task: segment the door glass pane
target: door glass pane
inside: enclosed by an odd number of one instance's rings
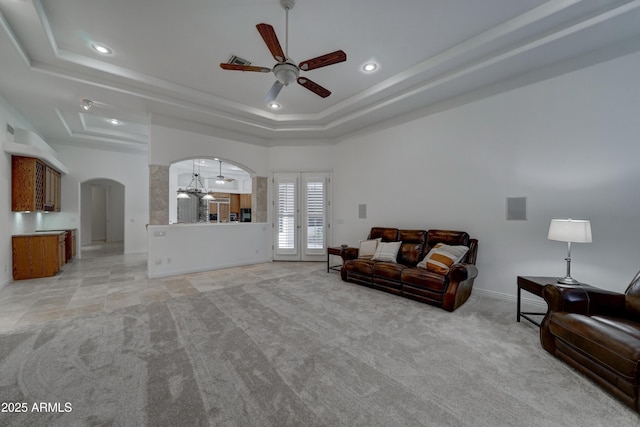
[[[307,226],[307,230],[306,249],[323,249],[324,245],[325,201],[324,181],[317,181],[315,182],[307,182],[307,204],[306,208]]]
[[[295,249],[295,183],[291,182],[278,182],[278,249]]]

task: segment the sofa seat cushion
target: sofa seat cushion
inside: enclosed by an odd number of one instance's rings
[[[551,315],[549,327],[553,335],[594,358],[604,365],[615,371],[632,383],[637,383],[640,357],[640,327],[638,323],[620,318],[601,316],[588,316],[574,313],[560,312],[555,312]]]
[[[373,267],[372,275],[375,277],[384,278],[386,279],[401,282],[402,273],[407,267],[401,264],[394,263],[388,262],[376,262]]]
[[[377,262],[369,259],[362,259],[358,258],[358,259],[349,260],[344,263],[343,267],[347,272],[352,273],[356,273],[361,275],[372,276],[373,266]]]
[[[402,271],[402,276],[401,278],[402,282],[416,288],[426,289],[437,292],[444,292],[446,285],[446,276],[425,269],[414,267],[416,268],[407,268]]]

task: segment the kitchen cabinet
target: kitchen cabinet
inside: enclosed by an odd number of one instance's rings
[[[64,265],[66,261],[65,254],[65,244],[66,232],[52,232],[50,233],[38,233],[31,235],[18,235],[12,236],[13,274],[13,280],[19,280],[46,277],[54,276]]]
[[[73,230],[68,230],[65,239],[65,250],[66,262],[69,263],[76,255],[76,229],[71,229]]]
[[[61,205],[61,176],[60,172],[50,167],[38,159],[29,157],[17,156],[12,156],[12,178],[11,182],[12,188],[12,211],[22,212],[29,211],[60,211]]]
[[[61,174],[57,171],[49,166],[45,166],[45,187],[44,210],[47,211],[53,211],[60,212]]]
[[[251,194],[240,194],[240,208],[243,209],[251,209],[251,204],[252,204],[251,200],[252,196]]]
[[[239,215],[240,209],[240,195],[238,194],[231,194],[230,197],[230,212],[235,213]]]

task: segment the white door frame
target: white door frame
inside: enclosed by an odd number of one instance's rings
[[[273,258],[276,261],[326,261],[330,224],[331,172],[300,172],[298,173],[274,173],[272,179],[274,190],[273,204],[274,208],[274,221],[273,225],[274,233]],[[308,225],[314,219],[321,222],[317,227]],[[287,186],[281,189],[286,199],[281,200],[280,193],[281,184]],[[317,206],[319,196],[323,206]],[[310,195],[315,196],[314,200],[309,199]],[[319,189],[317,183],[321,183]]]

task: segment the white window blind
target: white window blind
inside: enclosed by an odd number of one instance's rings
[[[325,197],[324,180],[322,181],[310,181],[306,183],[307,189],[306,200],[307,234],[306,249],[324,249],[325,203]]]
[[[295,249],[295,182],[278,182],[278,249]]]

